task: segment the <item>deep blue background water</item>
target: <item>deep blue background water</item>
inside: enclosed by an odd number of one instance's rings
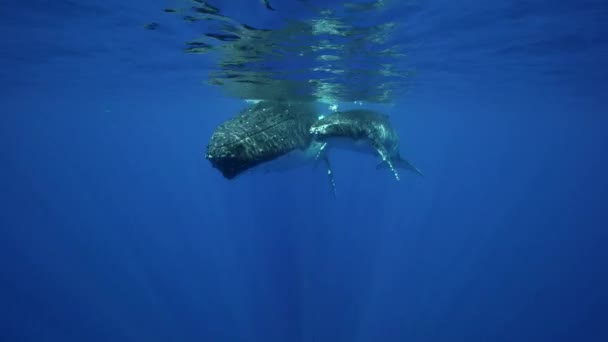
[[[305,168],[277,175],[252,175],[228,182],[204,160],[204,148],[213,128],[245,105],[222,95],[219,89],[202,85],[208,61],[180,54],[181,43],[193,34],[162,14],[165,1],[146,2],[10,2],[0,8],[2,46],[0,140],[0,340],[5,341],[547,341],[605,341],[608,303],[607,202],[608,186],[607,37],[602,21],[608,11],[601,1],[523,2],[425,2],[410,18],[403,39],[419,45],[411,57],[419,69],[418,82],[405,97],[387,109],[402,137],[402,152],[426,173],[423,179],[407,174],[397,184],[388,172],[377,171],[371,158],[344,152],[334,157],[338,197],[332,200],[323,170]],[[225,6],[243,19],[274,20],[255,2],[231,2]],[[146,32],[141,25],[158,20],[163,30]],[[238,12],[246,3],[252,10]]]

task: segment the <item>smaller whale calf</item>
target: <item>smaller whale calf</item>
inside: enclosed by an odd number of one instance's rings
[[[381,161],[377,168],[389,167],[396,179],[400,180],[399,168],[411,171],[422,176],[422,172],[415,166],[400,155],[399,144],[399,136],[386,115],[370,110],[348,110],[350,111],[337,112],[317,120],[309,129],[314,141],[323,143],[317,157],[326,161],[332,186],[334,185],[333,176],[327,152],[331,148],[344,148],[363,152],[372,153],[380,157]]]

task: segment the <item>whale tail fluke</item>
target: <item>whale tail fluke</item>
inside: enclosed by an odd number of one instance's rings
[[[423,177],[424,177],[424,175],[421,171],[421,170],[407,160],[402,158],[400,156],[392,160],[392,164],[397,168],[407,170],[415,173]],[[377,165],[376,169],[383,169],[389,167],[388,163],[384,161]]]

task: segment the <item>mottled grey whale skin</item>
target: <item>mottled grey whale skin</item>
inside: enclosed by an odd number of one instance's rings
[[[399,147],[400,138],[391,123],[388,116],[371,110],[351,110],[349,111],[337,112],[320,119],[311,126],[310,132],[314,140],[325,143],[323,150],[330,148],[338,144],[337,141],[341,141],[340,147],[343,147],[345,140],[353,149],[361,150],[362,145],[369,147],[371,151],[377,153],[383,162],[377,167],[388,166],[398,181],[400,178],[397,168],[403,168],[422,175],[419,169],[406,160],[401,157]]]
[[[307,150],[311,144],[312,140],[309,130],[313,123],[318,119],[312,104],[304,102],[274,101],[262,101],[243,110],[237,115],[216,128],[207,146],[206,157],[216,169],[220,171],[225,178],[232,179],[257,166],[272,161],[293,151],[302,150]]]

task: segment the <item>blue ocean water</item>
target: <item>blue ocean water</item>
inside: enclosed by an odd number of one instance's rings
[[[424,171],[424,179],[408,173],[397,183],[386,170],[376,170],[373,158],[348,152],[336,154],[333,161],[338,193],[333,199],[323,171],[309,166],[283,173],[247,175],[229,182],[203,156],[213,130],[244,107],[243,101],[226,96],[219,88],[203,83],[212,64],[206,57],[186,55],[180,50],[195,31],[162,12],[169,1],[9,1],[0,7],[1,48],[0,184],[0,341],[571,341],[607,341],[608,275],[608,178],[608,64],[608,5],[603,1],[421,1],[403,13],[402,41],[412,48],[408,57],[418,72],[407,94],[384,107],[400,134],[402,153]],[[269,11],[258,1],[221,1],[221,8],[239,20],[271,27],[298,1],[271,2],[277,11]],[[159,22],[159,30],[143,29],[149,22]]]

